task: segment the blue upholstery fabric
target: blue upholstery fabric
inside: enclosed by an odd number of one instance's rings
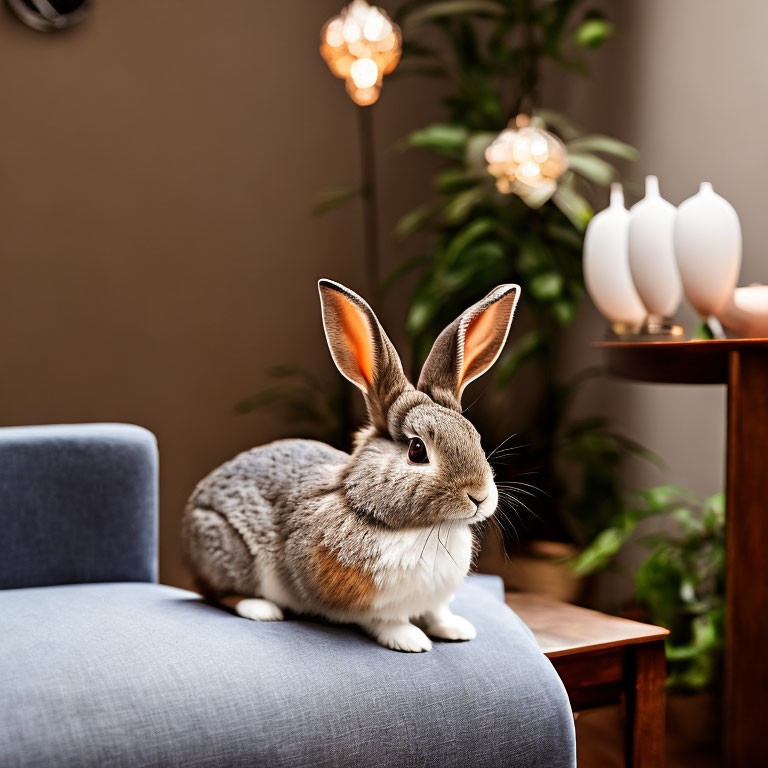
[[[467,643],[439,643],[427,654],[403,654],[384,649],[353,629],[294,619],[276,623],[253,623],[206,604],[191,592],[150,584],[97,584],[0,591],[0,765],[10,767],[264,766],[289,768],[338,766],[441,767],[565,768],[575,765],[573,718],[562,683],[521,622],[499,599],[497,581],[470,579],[457,597],[455,608],[478,627],[478,639]]]
[[[0,589],[86,582],[125,581],[154,581],[157,575],[157,448],[154,436],[140,427],[116,424],[92,424],[9,428],[0,428]]]

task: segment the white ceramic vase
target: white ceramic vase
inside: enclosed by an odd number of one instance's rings
[[[711,183],[703,182],[698,193],[679,205],[674,223],[674,246],[677,264],[686,297],[699,314],[706,317],[720,313],[733,294],[738,279],[742,254],[742,237],[738,215],[730,203],[714,192]]]
[[[647,176],[645,197],[633,206],[630,212],[628,235],[628,249],[630,270],[636,290],[648,313],[647,331],[662,330],[668,325],[665,321],[672,317],[678,308],[682,297],[682,288],[674,252],[673,231],[676,210],[674,206],[660,196],[657,176]]]
[[[635,288],[629,268],[628,245],[628,230],[630,214],[625,208],[622,186],[615,182],[611,187],[610,206],[590,219],[585,235],[583,257],[584,278],[588,293],[602,315],[610,322],[612,330],[617,334],[639,331],[647,313]]]
[[[717,314],[717,318],[731,333],[743,338],[768,338],[768,286],[755,284],[736,288],[727,299]]]

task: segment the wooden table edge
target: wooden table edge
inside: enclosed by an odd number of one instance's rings
[[[658,626],[658,633],[635,638],[628,638],[619,640],[602,642],[571,647],[564,649],[547,650],[542,649],[542,651],[547,658],[560,658],[566,656],[634,645],[656,642],[663,639],[669,635],[669,630]],[[652,625],[642,625],[647,627]]]

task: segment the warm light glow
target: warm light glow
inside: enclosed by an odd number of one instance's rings
[[[545,194],[553,194],[556,189],[556,181],[568,167],[568,159],[566,147],[556,136],[533,123],[528,116],[520,114],[503,130],[486,150],[485,155],[489,171],[496,179],[497,188],[504,194],[515,193],[522,197],[533,196],[540,201]]]
[[[538,164],[532,160],[527,160],[521,164],[518,169],[519,173],[518,175],[524,179],[534,179],[540,175],[540,168]]]
[[[364,0],[354,0],[338,15],[325,24],[322,35],[321,54],[335,76],[345,79],[347,92],[357,105],[366,106],[375,103],[379,96],[384,75],[391,73],[395,68],[401,56],[401,34],[398,26],[393,23],[382,9],[370,5]]]
[[[350,73],[352,79],[356,87],[364,89],[373,87],[377,83],[378,77],[378,69],[375,62],[369,58],[357,59],[351,66]]]

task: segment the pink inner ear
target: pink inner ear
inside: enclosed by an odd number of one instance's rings
[[[354,356],[361,375],[369,385],[373,383],[372,369],[373,363],[373,351],[368,326],[361,310],[345,297],[338,293],[332,291],[330,298],[334,305],[342,333],[350,350]]]
[[[467,383],[481,374],[492,364],[504,341],[509,323],[510,315],[514,305],[514,293],[504,297],[471,319],[465,332],[463,362],[459,377],[460,381],[460,387]]]

